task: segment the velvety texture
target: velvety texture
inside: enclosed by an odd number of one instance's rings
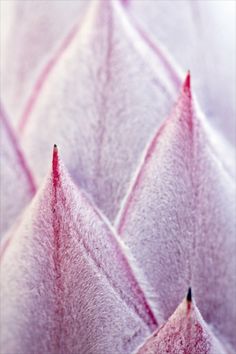
[[[49,153],[52,140],[56,142],[62,148],[65,163],[74,181],[91,194],[95,202],[112,222],[115,218],[121,201],[125,195],[129,181],[135,170],[139,158],[154,129],[159,126],[163,118],[170,110],[179,85],[178,80],[174,81],[171,73],[157,53],[153,52],[131,24],[122,7],[118,1],[92,1],[77,33],[51,72],[46,78],[41,90],[37,94],[31,113],[27,118],[23,132],[22,139],[23,148],[39,182],[45,174],[47,162],[51,158]],[[42,123],[46,119],[47,131]]]
[[[6,114],[1,108],[1,232],[3,236],[0,251],[1,262],[0,285],[0,354],[126,354],[137,353],[234,354],[236,347],[235,333],[236,327],[236,228],[235,151],[231,148],[234,138],[235,86],[233,61],[235,44],[230,35],[234,14],[230,11],[232,1],[178,1],[178,10],[173,0],[81,0],[72,1],[50,0],[36,1],[13,0],[0,2],[1,98]],[[65,166],[61,165],[56,144],[51,157],[53,143],[58,144]],[[190,72],[181,88],[187,69],[191,70],[193,81],[191,89]],[[188,292],[187,300],[182,300],[191,285],[195,301]],[[225,9],[228,16],[222,21]]]
[[[137,261],[138,265],[145,273],[155,291],[154,297],[163,313],[165,320],[169,317],[184,295],[184,291],[189,285],[193,286],[197,303],[205,320],[212,324],[219,330],[235,345],[236,309],[234,303],[236,296],[236,275],[235,200],[235,182],[226,171],[209,143],[201,122],[195,114],[194,104],[190,86],[190,76],[188,75],[177,103],[170,116],[156,134],[151,142],[129,193],[117,221],[117,227],[122,239],[130,249]]]
[[[190,69],[194,78],[193,86],[199,100],[202,108],[208,119],[231,143],[236,144],[236,84],[234,79],[236,76],[236,69],[235,65],[236,59],[236,31],[235,27],[236,19],[236,6],[235,1],[190,0],[178,0],[178,3],[171,0],[147,0],[143,1],[137,0],[127,0],[125,3],[127,10],[135,21],[139,28],[154,45],[157,39],[161,43],[165,52],[169,54],[180,67],[186,71]]]
[[[141,346],[137,353],[138,354],[165,354],[169,353],[176,354],[219,354],[225,354],[230,352],[225,350],[210,328],[203,319],[195,303],[185,298],[177,308],[165,324],[152,334],[152,336],[147,340],[145,344]]]
[[[75,187],[64,169],[59,163],[57,148],[54,148],[52,170],[46,180],[22,218],[2,256],[1,265],[1,339],[0,347],[3,354],[30,353],[64,354],[87,353],[130,353],[157,327],[157,321],[140,285],[139,285],[119,242],[111,228],[82,192]]]

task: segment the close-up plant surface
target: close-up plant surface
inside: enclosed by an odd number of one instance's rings
[[[0,118],[1,124],[1,195],[0,354],[7,354],[152,354],[166,353],[201,354],[236,353],[236,257],[235,122],[235,2],[230,0],[54,0],[1,0],[1,66]]]

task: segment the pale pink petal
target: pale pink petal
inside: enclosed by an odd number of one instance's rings
[[[152,336],[141,346],[137,353],[138,354],[184,354],[225,354],[230,352],[225,350],[223,346],[216,337],[212,330],[203,319],[195,303],[190,298],[190,292],[187,298],[184,299],[166,323],[161,328],[154,332]]]
[[[201,105],[210,122],[214,123],[215,127],[224,133],[226,137],[235,144],[236,140],[236,112],[235,110],[236,104],[235,100],[236,94],[235,81],[232,79],[236,77],[235,67],[236,57],[236,41],[235,32],[236,14],[235,1],[214,1],[210,0],[200,1],[179,0],[177,5],[175,1],[169,0],[147,0],[143,1],[137,0],[126,0],[126,8],[138,24],[140,28],[146,32],[147,37],[160,41],[177,63],[181,66],[184,71],[190,70],[195,78],[193,85],[199,99]]]
[[[37,76],[44,66],[45,62],[51,57],[51,53],[58,52],[64,41],[63,37],[67,37],[75,23],[79,23],[88,1],[69,1],[69,2],[54,0],[33,1],[15,0],[9,1],[0,1],[1,9],[1,29],[0,34],[1,64],[0,68],[1,72],[1,94],[3,102],[8,114],[14,125],[17,125],[26,100],[33,87],[33,84]]]
[[[8,123],[2,108],[0,105],[0,127],[1,133],[0,166],[1,164],[0,173],[1,206],[0,229],[0,235],[2,235],[15,221],[18,215],[22,212],[24,208],[31,199],[35,192],[35,185],[31,174],[27,166],[26,162],[18,145],[16,139],[12,130]]]
[[[169,69],[162,56],[153,51],[139,35],[130,23],[123,8],[118,1],[98,1],[94,0],[77,35],[50,74],[39,94],[26,124],[22,142],[28,155],[34,170],[40,179],[45,175],[45,161],[50,160],[49,149],[51,138],[63,148],[65,159],[65,163],[75,182],[88,191],[93,197],[97,205],[113,220],[126,191],[127,184],[132,174],[143,149],[154,128],[158,126],[169,109],[178,86],[178,80],[173,80],[173,74]]]
[[[188,75],[178,102],[171,115],[152,140],[117,221],[117,228],[123,240],[129,247],[137,261],[138,265],[144,272],[150,283],[156,292],[156,301],[163,312],[164,318],[168,318],[182,298],[184,291],[191,283],[194,287],[195,295],[201,312],[207,321],[215,326],[236,345],[234,332],[236,316],[235,300],[236,296],[236,270],[235,182],[224,169],[211,147],[201,121],[195,114],[193,101],[190,88],[190,76]]]
[[[49,354],[102,353],[131,353],[157,326],[157,322],[141,288],[138,284],[135,276],[117,238],[108,224],[85,196],[71,181],[63,167],[59,164],[57,148],[55,146],[53,158],[52,172],[30,206],[2,256],[1,271],[1,353],[45,353]]]

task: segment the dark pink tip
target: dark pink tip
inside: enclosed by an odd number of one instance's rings
[[[186,89],[191,90],[191,76],[190,71],[188,71],[185,81],[184,86]]]
[[[191,98],[191,75],[189,70],[187,73],[187,75],[183,84],[183,89],[182,87],[183,92],[187,93]]]
[[[53,183],[54,187],[56,187],[58,183],[59,177],[59,162],[58,153],[58,149],[56,144],[54,144],[53,151],[52,169],[53,177]]]

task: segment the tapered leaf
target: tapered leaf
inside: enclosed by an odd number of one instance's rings
[[[147,340],[145,344],[141,346],[137,353],[138,354],[162,354],[166,353],[175,354],[189,353],[194,354],[225,354],[230,352],[224,349],[224,348],[210,328],[203,319],[195,303],[188,299],[184,299],[173,314],[163,326],[159,330],[155,331],[151,337]]]
[[[90,202],[73,184],[63,167],[59,163],[57,148],[55,146],[53,159],[52,172],[30,206],[3,254],[1,265],[1,353],[66,353],[70,354],[81,353],[131,353],[157,326],[157,322],[141,288],[138,284],[133,272],[119,242],[108,224]]]
[[[198,1],[178,0],[178,6],[176,6],[176,2],[171,0],[147,0],[143,1],[135,0],[127,0],[125,3],[126,9],[135,20],[141,31],[144,31],[147,38],[152,42],[154,46],[156,41],[161,42],[166,51],[184,71],[190,69],[195,79],[192,85],[196,91],[200,104],[211,123],[233,143],[235,144],[236,140],[235,84],[231,81],[236,75],[235,69],[236,53],[236,38],[235,33],[236,9],[234,1]]]
[[[158,126],[169,109],[178,84],[165,64],[162,57],[153,52],[131,25],[122,7],[118,1],[94,0],[91,5],[80,30],[48,77],[41,90],[30,114],[27,119],[22,141],[33,168],[40,180],[45,174],[45,161],[51,159],[48,152],[52,137],[64,149],[65,163],[75,182],[88,191],[93,197],[95,202],[112,221],[115,217],[121,201],[125,194],[127,185],[148,139],[154,128]],[[48,125],[46,130],[44,121]]]
[[[125,202],[123,209],[117,221],[117,228],[123,240],[129,247],[135,257],[140,268],[143,269],[151,284],[156,290],[156,301],[162,310],[165,320],[171,315],[183,296],[184,289],[190,284],[194,285],[196,299],[201,312],[206,320],[218,328],[235,345],[234,329],[236,316],[234,302],[236,295],[236,265],[235,252],[236,248],[235,205],[235,182],[226,172],[212,149],[200,119],[196,116],[190,86],[190,76],[188,75],[178,102],[171,115],[157,133],[151,143]]]

